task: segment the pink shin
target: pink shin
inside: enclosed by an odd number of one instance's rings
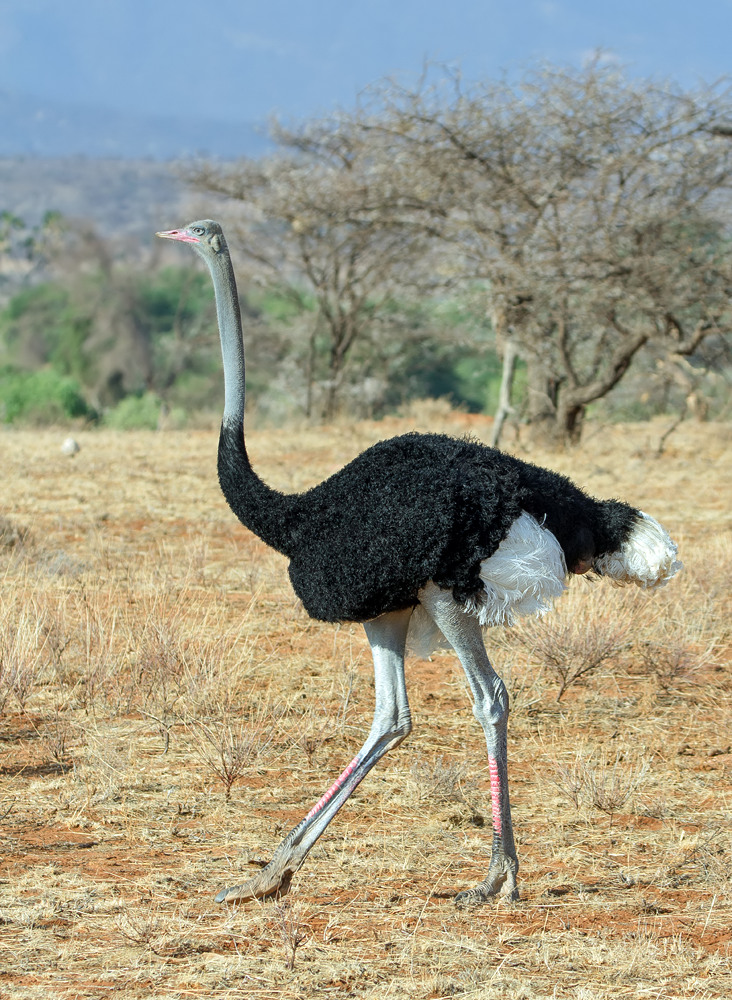
[[[493,827],[495,833],[500,836],[502,831],[501,810],[501,785],[497,762],[494,758],[489,756],[489,768],[491,788],[491,796]]]
[[[317,815],[328,803],[341,788],[356,768],[360,761],[360,757],[356,756],[351,762],[305,817],[305,822],[309,821]]]

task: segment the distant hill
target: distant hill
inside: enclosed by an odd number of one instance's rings
[[[265,130],[246,123],[240,125],[190,118],[138,115],[106,109],[52,102],[47,99],[0,91],[0,157],[32,156],[53,157],[85,156],[89,157],[169,160],[202,156],[229,159],[244,156],[257,156],[269,148]]]
[[[179,225],[189,213],[185,203],[191,200],[180,174],[186,163],[201,158],[224,160],[260,155],[271,148],[264,131],[247,124],[236,126],[213,121],[130,114],[57,102],[0,91],[0,211],[10,211],[29,224],[36,224],[49,209],[73,218],[90,219],[106,232],[147,239],[156,227]]]
[[[0,159],[0,211],[10,211],[30,225],[37,224],[47,211],[58,211],[70,218],[92,220],[101,232],[146,240],[161,226],[172,227],[182,222],[181,213],[187,215],[186,203],[190,195],[174,164],[151,161],[96,159],[81,157],[58,158],[16,157]]]

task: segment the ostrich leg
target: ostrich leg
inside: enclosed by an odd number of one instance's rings
[[[398,745],[412,730],[404,677],[404,651],[411,609],[382,615],[364,625],[372,650],[375,675],[375,713],[369,736],[358,754],[300,823],[288,835],[276,849],[271,861],[244,884],[221,890],[215,898],[217,902],[262,898],[287,891],[293,874],[300,868],[312,847],[349,796],[374,765],[390,750]]]
[[[519,898],[516,880],[518,865],[511,822],[507,770],[507,737],[508,697],[505,686],[491,665],[486,653],[480,626],[476,618],[464,612],[455,602],[450,592],[442,590],[430,581],[420,593],[420,602],[453,647],[462,664],[474,697],[473,712],[483,728],[487,744],[490,771],[493,830],[492,853],[488,874],[480,884],[457,895],[455,901],[461,907],[482,903],[492,896],[501,893],[514,900]]]

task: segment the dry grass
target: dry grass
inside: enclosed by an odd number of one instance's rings
[[[726,426],[682,424],[657,452],[665,423],[591,429],[581,450],[567,454],[516,453],[568,473],[596,495],[624,497],[659,517],[679,540],[687,570],[656,597],[576,580],[550,620],[492,633],[489,642],[512,696],[510,747],[514,816],[522,869],[522,900],[458,912],[450,898],[485,874],[490,849],[488,764],[462,675],[449,654],[407,663],[415,732],[364,782],[315,848],[285,901],[219,908],[212,894],[267,857],[359,747],[371,723],[372,687],[369,650],[360,628],[323,626],[307,619],[288,586],[285,561],[238,526],[219,496],[215,478],[215,433],[78,433],[83,450],[73,459],[60,455],[61,431],[3,433],[4,475],[0,495],[0,997],[8,1000],[219,997],[494,998],[727,997],[732,995],[732,677],[730,673],[732,545],[732,431]],[[283,490],[300,489],[329,474],[374,440],[412,427],[489,436],[490,426],[480,419],[423,407],[402,420],[251,435],[251,456],[266,479]]]

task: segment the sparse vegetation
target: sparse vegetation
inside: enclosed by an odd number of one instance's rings
[[[411,765],[410,774],[417,790],[417,800],[435,803],[462,803],[467,801],[468,796],[475,791],[476,785],[475,779],[470,776],[465,761],[445,762],[442,756],[430,761],[418,760]]]
[[[570,474],[595,494],[624,496],[660,517],[679,539],[686,570],[655,596],[575,579],[552,618],[490,633],[488,650],[512,696],[510,776],[522,864],[521,901],[458,912],[450,897],[484,876],[490,845],[489,777],[484,744],[460,670],[447,652],[406,665],[415,732],[371,773],[325,835],[285,899],[219,908],[212,894],[264,860],[354,754],[372,721],[371,656],[360,628],[311,622],[293,600],[284,560],[240,528],[220,498],[215,477],[215,432],[82,430],[72,478],[55,431],[5,430],[5,475],[0,487],[0,636],[6,672],[0,680],[0,916],[3,945],[0,992],[21,1000],[114,995],[129,1000],[197,995],[257,998],[333,995],[448,998],[663,996],[725,998],[729,995],[732,864],[729,836],[732,694],[730,666],[730,430],[722,424],[682,424],[659,459],[657,443],[668,421],[609,427],[572,453],[527,452],[514,437],[516,453]],[[490,437],[490,421],[426,402],[387,422],[249,432],[253,463],[267,480],[283,489],[305,489],[379,437],[413,428]],[[623,633],[610,654],[557,695],[561,679],[534,640],[554,634],[571,671],[589,661],[589,624]],[[562,628],[574,620],[582,640],[568,642]]]
[[[280,934],[285,954],[286,968],[290,971],[294,971],[297,950],[307,939],[307,926],[303,923],[300,913],[300,905],[290,903],[287,899],[275,904],[276,921],[278,921]]]

